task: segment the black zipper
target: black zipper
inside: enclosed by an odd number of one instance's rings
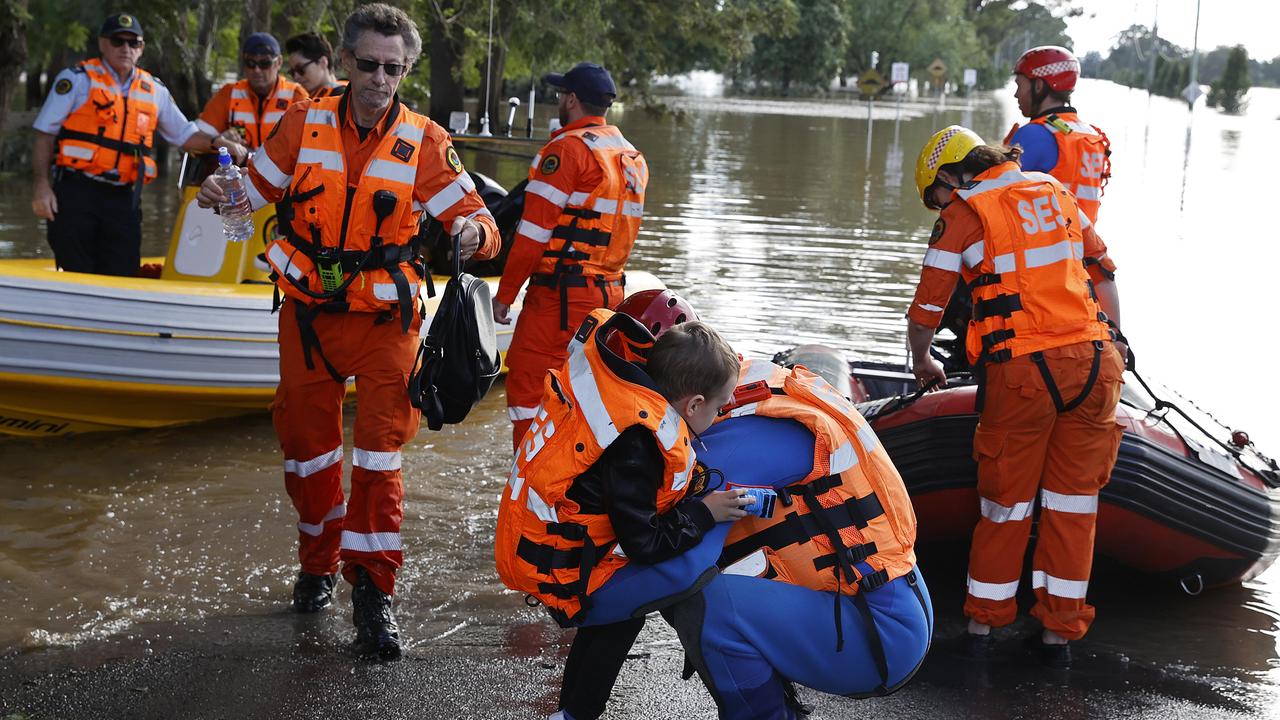
[[[124,144],[124,137],[127,129],[128,119],[128,109],[129,97],[125,92],[123,87],[121,87],[123,98],[123,117],[121,121],[121,129],[119,141],[122,147]],[[116,171],[120,169],[120,161],[122,153],[120,149],[117,149],[117,156],[115,164]]]
[[[352,204],[356,191],[355,187],[348,186],[347,189],[339,239],[338,240],[338,248],[340,252],[345,248],[345,241],[347,236],[349,219]]]

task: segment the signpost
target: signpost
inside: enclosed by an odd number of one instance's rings
[[[977,73],[976,69],[970,68],[965,68],[963,71],[963,83],[967,88],[972,89],[977,83]]]
[[[909,64],[905,62],[896,62],[891,64],[891,82],[896,84],[909,82]]]
[[[863,95],[874,97],[885,87],[886,83],[882,75],[876,69],[872,68],[863,72],[860,76],[857,83],[860,91]]]

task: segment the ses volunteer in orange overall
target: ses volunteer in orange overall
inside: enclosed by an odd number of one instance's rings
[[[140,262],[142,186],[156,178],[156,166],[152,156],[156,131],[166,140],[188,152],[216,152],[217,147],[225,147],[243,162],[245,150],[236,144],[219,139],[216,144],[181,112],[162,81],[137,66],[145,45],[141,23],[132,15],[122,13],[107,17],[101,28],[98,43],[102,58],[89,59],[59,73],[34,123],[32,213],[48,221],[48,236],[58,267],[66,271],[128,276],[137,275]],[[50,165],[56,167],[54,181],[50,183]]]
[[[1075,197],[1077,206],[1093,222],[1097,221],[1105,184],[1111,173],[1109,139],[1101,129],[1081,120],[1071,102],[1071,95],[1080,74],[1080,63],[1071,52],[1059,46],[1041,46],[1026,51],[1015,64],[1016,99],[1021,113],[1031,121],[1023,127],[1015,125],[1003,142],[1007,145],[1020,147],[1023,152],[1019,162],[1023,170],[1045,172],[1059,180]]]
[[[283,78],[279,75],[282,61],[279,44],[269,33],[254,33],[247,38],[242,47],[242,64],[244,68],[244,78],[224,86],[211,98],[202,111],[197,123],[201,130],[212,135],[218,135],[234,128],[251,151],[260,147],[283,116],[285,110],[291,104],[308,97],[307,91],[299,84]]]
[[[333,53],[331,45],[324,36],[313,32],[309,32],[290,37],[285,44],[288,73],[294,80],[302,85],[313,99],[317,99],[345,92],[347,82],[338,80],[332,71]]]
[[[1030,613],[1042,622],[1045,631],[1028,639],[1046,664],[1062,667],[1071,663],[1067,642],[1084,636],[1095,614],[1085,598],[1091,568],[1098,496],[1114,464],[1122,431],[1114,420],[1124,362],[1116,343],[1119,301],[1106,249],[1066,188],[1051,176],[1020,170],[1017,150],[989,147],[972,131],[953,125],[935,134],[920,153],[915,180],[926,206],[940,211],[908,317],[913,369],[921,385],[946,381],[942,366],[928,353],[935,329],[958,278],[971,290],[974,308],[967,338],[968,358],[978,373],[980,421],[974,437],[981,516],[973,537],[965,611],[970,622],[964,650],[973,657],[991,654],[990,628],[1010,624],[1016,616],[1016,594],[1036,501],[1040,505],[1039,536],[1033,560],[1032,585],[1037,600]]]
[[[542,394],[543,378],[548,370],[559,366],[568,358],[566,347],[574,331],[592,309],[615,306],[624,298],[624,268],[640,227],[648,170],[643,156],[603,117],[617,92],[612,79],[604,67],[582,62],[564,74],[548,74],[543,80],[560,90],[559,118],[563,126],[535,157],[529,173],[524,210],[493,305],[496,322],[510,324],[509,309],[527,278],[529,285],[506,359],[509,370],[506,385],[508,409],[513,425],[513,443],[517,446],[533,419]]]
[[[279,203],[282,234],[267,247],[266,256],[285,299],[280,316],[281,380],[273,406],[274,423],[283,448],[286,487],[298,513],[301,571],[294,593],[294,609],[306,613],[329,605],[340,558],[344,577],[353,585],[358,650],[390,658],[399,655],[398,632],[389,606],[402,558],[402,500],[401,447],[416,434],[420,418],[407,396],[407,380],[415,354],[421,320],[418,292],[423,271],[412,243],[424,211],[461,235],[463,256],[493,257],[500,241],[497,229],[443,129],[400,103],[394,91],[422,47],[417,29],[403,11],[381,4],[362,5],[347,19],[344,37],[355,41],[341,52],[351,82],[347,94],[291,105],[274,133],[249,161],[249,196],[255,209],[271,201]],[[346,379],[354,375],[358,397],[352,465],[351,497],[344,503],[341,479],[343,451],[342,409]],[[216,181],[204,183],[199,199],[207,207],[223,198]]]

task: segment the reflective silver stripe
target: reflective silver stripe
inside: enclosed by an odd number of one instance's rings
[[[251,164],[266,181],[278,189],[287,188],[293,177],[282,172],[269,156],[265,145],[258,148],[251,157]]]
[[[294,90],[291,88],[282,88],[276,95],[277,98],[285,99],[289,99],[293,98],[294,94]]]
[[[926,311],[931,312],[941,312],[945,309],[943,307],[925,303],[918,303],[917,306]]]
[[[684,489],[690,479],[695,460],[695,453],[690,449],[685,469],[674,474],[672,481],[672,490],[678,492]]]
[[[534,419],[540,406],[513,406],[508,408],[508,415],[510,420],[514,421]]]
[[[579,135],[579,137],[591,147],[600,148],[620,148],[628,150],[636,149],[623,137],[615,135],[595,135],[594,138],[589,138],[584,135]]]
[[[761,381],[767,381],[773,376],[774,372],[780,368],[772,362],[756,359],[750,359],[746,361],[747,368],[744,372],[740,374],[739,382],[739,386]]]
[[[405,139],[420,144],[424,136],[424,128],[416,126],[410,123],[400,122],[393,130],[391,134]]]
[[[1009,253],[1007,254],[998,255],[993,258],[994,273],[1000,273],[1013,272],[1016,268],[1016,262],[1014,254]]]
[[[591,194],[583,192],[577,191],[569,195],[568,204],[579,207],[584,206],[590,195]]]
[[[115,94],[119,92],[116,86],[112,84],[108,84],[97,80],[92,80],[90,87],[104,90]]]
[[[1049,246],[1024,250],[1024,261],[1027,268],[1041,267],[1073,258],[1070,240],[1064,240]]]
[[[972,577],[967,577],[967,592],[974,597],[998,601],[1011,599],[1015,597],[1018,585],[1018,580],[1005,583],[987,583],[974,580]]]
[[[752,577],[757,577],[765,573],[768,567],[768,560],[763,550],[758,550],[721,570],[722,574],[737,575]]]
[[[233,88],[230,95],[231,99],[248,99],[248,94],[246,90],[241,88]]]
[[[1033,589],[1045,588],[1048,594],[1059,597],[1083,600],[1087,596],[1088,580],[1072,580],[1055,577],[1043,571],[1033,569],[1032,578]]]
[[[297,162],[299,164],[319,164],[323,169],[341,173],[344,169],[344,163],[342,153],[334,151],[328,151],[310,148],[304,148],[300,150]]]
[[[508,484],[511,488],[510,499],[514,501],[517,500],[521,489],[524,483],[524,477],[518,474],[518,466],[513,462],[512,470],[509,476]]]
[[[357,533],[345,529],[342,533],[340,547],[344,550],[372,553],[381,552],[398,552],[402,550],[400,533],[394,532]]]
[[[150,103],[153,104],[155,103],[154,95],[151,93],[138,92],[137,94],[129,94],[129,100],[133,101]]]
[[[542,160],[542,154],[540,150],[534,157],[531,162],[530,165],[531,168],[537,168]]]
[[[271,111],[263,115],[262,122],[265,124],[273,124],[278,122],[283,116],[283,111]]]
[[[256,123],[257,119],[252,112],[236,111],[231,114],[231,119],[233,122],[252,123]]]
[[[310,459],[301,461],[287,458],[284,461],[284,469],[286,473],[292,473],[300,478],[304,478],[333,466],[341,463],[343,455],[342,447],[340,446],[332,450]]]
[[[923,263],[925,266],[937,268],[947,271],[954,272],[959,272],[961,265],[961,255],[957,253],[946,251],[935,248],[931,248],[927,250]]]
[[[425,204],[415,200],[412,203],[412,211],[415,213],[419,213],[425,210]]]
[[[976,268],[982,261],[984,254],[984,241],[978,241],[962,251],[961,256],[965,266],[971,269]]]
[[[473,219],[476,217],[483,216],[489,218],[494,221],[494,217],[490,211],[486,208],[482,208],[475,211],[466,216],[469,219]]]
[[[593,205],[593,210],[603,215],[611,215],[616,213],[618,209],[618,201],[605,198],[597,198]]]
[[[1092,227],[1093,223],[1089,218],[1087,214],[1083,212],[1079,212],[1079,216],[1081,223],[1082,229],[1086,229]]]
[[[255,211],[269,204],[265,197],[259,191],[256,185],[251,179],[245,182],[247,197],[250,203],[251,208]]]
[[[305,124],[313,124],[329,126],[333,128],[337,128],[337,123],[336,114],[330,110],[314,108],[309,108],[305,118]]]
[[[850,441],[847,440],[832,452],[829,457],[829,474],[836,475],[858,464],[859,459],[855,449]]]
[[[412,186],[416,176],[417,166],[396,161],[381,159],[375,159],[369,165],[365,172],[365,177],[385,179],[394,182],[400,183],[407,186]]]
[[[624,201],[622,212],[624,215],[636,217],[643,217],[643,203],[628,201]]]
[[[398,301],[399,297],[398,291],[394,283],[373,283],[373,293],[376,299],[389,302],[393,302]],[[418,284],[411,284],[409,288],[411,298],[416,296],[418,292]]]
[[[967,200],[977,195],[1031,179],[1025,174],[1017,170],[1010,170],[999,176],[981,181],[970,187],[958,189],[956,193],[963,199]]]
[[[474,182],[467,173],[462,173],[452,182],[427,200],[426,206],[431,215],[437,217],[462,199],[475,188]]]
[[[865,453],[870,454],[874,452],[878,445],[878,439],[873,429],[868,424],[863,424],[857,432],[857,436],[863,448]],[[862,418],[858,417],[859,421]]]
[[[345,505],[339,504],[330,510],[329,512],[319,523],[313,524],[306,523],[299,521],[297,525],[299,531],[314,537],[321,535],[323,531],[324,524],[332,520],[344,517],[346,513]]]
[[[615,544],[611,552],[613,555],[624,558],[627,557],[624,550],[622,549],[620,544]]]
[[[547,503],[541,497],[531,486],[527,491],[526,505],[529,510],[533,512],[538,518],[544,522],[559,522],[557,513],[554,508]]]
[[[547,244],[551,237],[553,231],[549,228],[542,228],[530,221],[522,219],[517,229],[518,235],[523,235],[541,244]]]
[[[375,451],[365,450],[357,447],[353,449],[353,466],[372,471],[392,471],[401,469],[401,453],[397,451]]]
[[[1092,127],[1079,121],[1067,120],[1060,118],[1057,120],[1066,125],[1072,133],[1079,133],[1092,136],[1096,134]],[[1047,122],[1042,124],[1052,133],[1057,134],[1065,134],[1053,123]]]
[[[614,425],[601,396],[584,349],[579,348],[569,357],[570,384],[579,403],[579,409],[586,420],[595,438],[598,447],[606,448],[618,437],[619,431]]]
[[[730,411],[730,417],[738,417],[750,415],[754,415],[760,403],[754,402],[735,408]]]
[[[1046,489],[1041,489],[1041,505],[1043,509],[1069,513],[1086,514],[1093,514],[1097,512],[1098,502],[1098,495],[1071,495],[1054,492]]]
[[[212,136],[216,136],[220,134],[219,130],[203,119],[196,119],[195,122],[199,131]]]
[[[1005,506],[980,496],[980,508],[982,516],[994,523],[1000,524],[1010,522],[1022,521],[1030,517],[1033,505],[1031,501],[1017,503],[1012,506]]]
[[[569,195],[548,183],[537,180],[533,180],[528,183],[526,187],[526,192],[540,196],[559,208],[563,208],[569,199]]]
[[[662,419],[659,424],[655,434],[662,445],[664,450],[670,451],[675,444],[678,438],[681,419],[678,413],[674,407],[668,405]]]
[[[74,145],[70,145],[64,142],[60,146],[60,153],[65,156],[85,160],[92,160],[96,151],[94,147],[87,147]]]
[[[1095,201],[1100,200],[1102,195],[1101,188],[1089,185],[1078,184],[1076,190],[1075,196],[1080,199]]]
[[[1071,245],[1073,258],[1081,261],[1084,257],[1084,246],[1083,242],[1072,242]]]

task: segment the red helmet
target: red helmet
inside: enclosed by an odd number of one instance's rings
[[[690,304],[680,296],[668,289],[650,289],[636,292],[626,298],[615,308],[615,312],[626,314],[640,322],[656,339],[672,326],[699,318]]]
[[[1014,67],[1013,74],[1020,74],[1032,79],[1042,79],[1054,92],[1071,92],[1075,86],[1080,73],[1080,63],[1070,51],[1060,46],[1039,46],[1026,51],[1020,57]]]

